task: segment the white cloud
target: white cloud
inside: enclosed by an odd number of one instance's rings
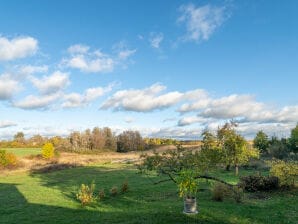
[[[26,65],[25,66],[21,66],[19,69],[19,71],[20,73],[25,75],[29,75],[37,73],[44,73],[48,71],[48,66],[44,65],[40,66]]]
[[[30,95],[24,98],[23,100],[13,103],[13,106],[23,109],[31,110],[34,109],[46,109],[52,104],[58,101],[62,94],[60,93],[55,93],[50,95],[46,95],[38,96]]]
[[[160,45],[164,38],[163,34],[161,33],[151,33],[149,40],[151,47],[158,49],[160,48]]]
[[[254,97],[250,95],[238,95],[234,94],[229,96],[211,100],[206,106],[207,106],[207,108],[203,110],[200,114],[205,117],[210,117],[222,119],[226,119],[240,117],[248,117],[255,113],[259,114],[264,108],[264,104],[255,101]]]
[[[62,107],[65,108],[70,108],[81,107],[85,106],[92,101],[93,101],[107,93],[111,91],[114,85],[115,84],[111,84],[106,87],[102,87],[90,88],[85,90],[84,94],[73,93],[67,94],[64,97],[64,102],[62,103]]]
[[[76,55],[68,60],[67,63],[69,67],[78,69],[82,71],[82,72],[93,73],[100,73],[109,72],[113,71],[115,64],[114,60],[112,58],[105,56],[100,56],[90,57],[86,55]]]
[[[78,44],[74,45],[73,45],[69,47],[67,51],[71,54],[84,54],[88,52],[90,48],[89,46]]]
[[[166,138],[185,139],[200,139],[203,128],[185,129],[187,128],[177,127],[170,127],[166,128],[159,128],[146,131],[148,132],[141,131],[141,133],[143,133],[148,136],[153,137]]]
[[[103,109],[114,108],[114,110],[125,110],[130,111],[147,112],[152,111],[157,109],[161,109],[169,107],[177,103],[181,98],[184,94],[177,92],[171,92],[164,94],[160,95],[160,92],[166,89],[166,87],[158,83],[144,89],[138,89],[122,90],[117,92],[111,97],[105,101],[101,107]]]
[[[162,93],[166,88],[166,86],[156,83],[149,87],[142,89],[133,89],[117,91],[114,95],[106,100],[101,107],[101,109],[107,109],[112,108],[115,110],[121,110],[141,112],[148,112],[168,108],[184,100],[193,100],[198,98],[202,95],[206,94],[204,90],[199,89],[190,91],[184,93],[176,91],[166,93],[162,94]]]
[[[14,122],[10,121],[0,121],[0,128],[4,128],[16,126],[18,125]]]
[[[138,50],[134,49],[128,49],[124,42],[119,42],[121,43],[115,44],[112,48],[114,53],[110,55],[102,52],[102,51],[97,49],[91,51],[89,46],[79,44],[70,46],[68,49],[69,56],[61,61],[61,65],[71,68],[80,70],[81,72],[88,73],[108,73],[113,71],[118,65],[119,67],[122,65],[124,69],[126,67],[125,63],[127,59],[131,57]]]
[[[202,117],[194,116],[189,116],[191,117],[187,117],[181,118],[178,122],[178,126],[185,126],[190,125],[196,123],[201,123],[203,125],[208,124],[206,123],[210,121],[210,119],[207,119]]]
[[[60,91],[66,87],[70,82],[68,73],[63,73],[59,71],[57,71],[52,74],[53,75],[47,76],[42,77],[44,78],[39,79],[35,77],[32,76],[31,75],[30,80],[35,87],[43,94],[49,94],[54,93]]]
[[[209,4],[201,7],[197,7],[191,3],[187,5],[182,5],[180,8],[181,15],[178,20],[178,22],[182,23],[186,26],[187,34],[182,38],[186,41],[195,41],[197,42],[203,40],[208,40],[218,27],[220,27],[227,17],[226,12],[226,8],[224,7],[213,6]]]
[[[38,48],[38,41],[35,39],[31,37],[20,37],[14,38],[10,40],[4,37],[0,37],[0,61],[8,61],[20,58],[23,58],[35,54]]]
[[[18,81],[14,79],[11,75],[7,74],[4,74],[0,75],[0,100],[8,100],[12,98],[14,94],[20,90],[20,85]]]
[[[118,58],[121,60],[125,60],[131,56],[136,53],[136,49],[132,50],[127,49],[125,50],[121,50],[118,54]]]

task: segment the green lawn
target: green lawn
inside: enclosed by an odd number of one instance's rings
[[[16,155],[16,156],[23,157],[30,155],[36,155],[41,153],[41,149],[39,148],[1,148],[1,150],[7,150],[5,151],[10,152]]]
[[[243,203],[238,204],[231,200],[227,200],[223,202],[216,202],[211,200],[210,190],[203,190],[198,193],[199,214],[187,216],[182,213],[183,205],[182,199],[178,198],[176,187],[171,183],[163,183],[155,186],[148,177],[137,174],[137,170],[131,165],[126,165],[106,164],[108,165],[89,166],[63,170],[45,174],[34,174],[26,173],[7,176],[0,176],[0,224],[50,223],[60,224],[65,223],[86,223],[90,224],[101,223],[205,223],[219,223],[223,224],[230,223],[297,223],[298,218],[297,191],[292,192],[274,193],[267,200],[253,199],[245,199]],[[130,188],[128,192],[114,197],[110,197],[89,207],[83,208],[75,198],[76,191],[81,183],[89,183],[94,179],[97,189],[103,188],[108,189],[115,185],[120,186],[123,181],[127,180]],[[237,178],[230,173],[221,172],[220,176],[231,182],[236,182]],[[243,171],[247,174],[252,171]],[[202,186],[206,185],[205,181]]]

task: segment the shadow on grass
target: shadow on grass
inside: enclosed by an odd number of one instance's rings
[[[0,223],[41,223],[45,224],[50,223],[60,224],[65,223],[134,223],[203,223],[220,223],[224,224],[231,223],[267,223],[276,213],[275,209],[283,209],[284,202],[261,204],[255,204],[249,203],[239,204],[228,202],[214,202],[210,200],[210,191],[198,192],[198,202],[200,211],[199,215],[189,216],[182,214],[183,204],[182,199],[178,198],[176,186],[171,182],[158,185],[153,185],[147,176],[140,175],[132,166],[108,165],[110,166],[91,166],[68,169],[47,173],[31,173],[29,178],[33,178],[34,185],[40,185],[44,188],[36,188],[36,195],[40,194],[40,198],[37,203],[31,203],[27,201],[19,190],[17,185],[9,184],[0,184]],[[115,197],[109,196],[104,200],[97,203],[92,207],[82,208],[75,198],[75,194],[82,183],[91,183],[92,179],[95,182],[97,191],[101,189],[105,189],[107,196],[110,188],[117,185],[118,189],[124,181],[128,181],[129,187],[129,191],[124,194],[120,194]],[[55,203],[60,206],[45,205],[48,196],[50,199],[52,196],[40,191],[45,189],[50,192],[55,191],[54,200],[58,199],[63,201]],[[279,219],[270,223],[292,223],[287,216],[291,213],[285,214],[285,210],[280,210],[277,215]],[[293,209],[295,197],[287,204],[293,204]],[[30,187],[30,183],[21,183]],[[285,222],[278,222],[281,220]]]
[[[53,223],[57,224],[68,223],[76,224],[87,223],[93,224],[98,223],[142,223],[146,224],[153,223],[200,223],[191,217],[189,217],[180,214],[179,217],[173,217],[171,213],[167,213],[163,211],[155,211],[152,213],[136,209],[132,212],[127,213],[127,211],[100,211],[81,208],[76,209],[72,209],[56,206],[51,206],[39,204],[29,203],[18,190],[16,186],[12,184],[0,184],[1,197],[0,202],[0,216],[1,224],[16,224],[23,223],[21,224],[38,223]],[[210,223],[226,223],[218,220],[217,222],[207,222]]]

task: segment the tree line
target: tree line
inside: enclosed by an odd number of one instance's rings
[[[19,132],[15,134],[13,140],[9,141],[0,141],[0,147],[5,148],[19,148],[23,147],[38,148],[42,147],[45,143],[49,142],[53,144],[56,149],[62,151],[73,151],[77,152],[84,151],[114,151],[121,152],[136,151],[140,151],[148,149],[157,146],[162,145],[166,145],[177,144],[178,141],[173,139],[155,138],[143,138],[139,131],[126,130],[121,133],[117,135],[108,127],[101,128],[97,127],[92,128],[94,129],[87,129],[81,132],[79,131],[74,131],[70,133],[67,137],[56,136],[48,138],[40,135],[35,135],[31,137],[26,139],[23,132]]]
[[[271,138],[263,131],[259,131],[256,135],[253,141],[253,144],[255,148],[259,149],[260,153],[265,157],[270,157],[280,159],[297,159],[298,147],[298,125],[297,123],[296,127],[291,130],[291,132],[290,137],[286,138],[285,137],[281,138],[275,137],[277,136],[272,136]]]

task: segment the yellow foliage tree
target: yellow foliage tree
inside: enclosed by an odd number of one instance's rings
[[[53,144],[48,142],[49,143],[44,144],[44,146],[42,148],[42,157],[46,159],[50,159],[54,157],[54,149],[55,151]]]

